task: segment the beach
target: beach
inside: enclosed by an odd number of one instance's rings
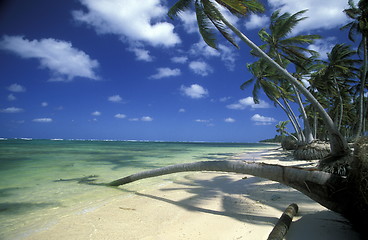
[[[293,202],[299,206],[299,212],[294,218],[289,231],[285,238],[290,240],[313,239],[359,239],[359,235],[352,229],[347,220],[335,213],[328,210],[297,191],[277,183],[248,175],[206,172],[176,174],[174,179],[167,176],[162,177],[158,187],[134,191],[123,185],[115,190],[120,193],[96,205],[92,203],[77,210],[64,215],[28,233],[22,238],[29,240],[53,239],[57,240],[68,239],[107,239],[211,239],[267,239],[268,235],[286,207]],[[256,152],[237,154],[234,158],[241,160],[264,162],[275,164],[311,167],[317,163],[313,161],[293,161],[287,153],[273,149],[269,149]],[[142,183],[148,183],[151,179],[144,179]]]

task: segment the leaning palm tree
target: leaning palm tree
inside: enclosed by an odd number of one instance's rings
[[[365,0],[361,0],[358,2],[358,6],[356,6],[353,0],[349,0],[349,4],[350,8],[344,10],[347,16],[353,20],[353,21],[342,27],[341,29],[349,28],[349,39],[354,42],[356,39],[356,35],[361,35],[361,40],[359,46],[359,53],[362,53],[363,57],[363,64],[361,72],[361,78],[359,104],[359,117],[358,126],[356,134],[356,137],[359,137],[361,135],[364,118],[364,92],[368,69],[368,2]]]
[[[294,64],[298,68],[303,68],[310,59],[306,54],[314,56],[318,56],[317,52],[304,47],[305,44],[312,44],[315,39],[322,38],[318,35],[304,35],[290,36],[290,34],[300,21],[304,20],[306,17],[299,17],[307,11],[307,10],[300,11],[294,14],[285,13],[280,15],[280,11],[278,10],[271,15],[271,22],[269,28],[269,32],[264,28],[259,31],[259,36],[266,44],[262,45],[260,49],[267,49],[268,55],[272,57],[279,65],[283,66],[285,61],[285,60]],[[304,142],[310,143],[314,140],[312,132],[299,93],[295,87],[291,88],[295,93],[295,97],[300,109],[301,115],[303,119],[306,138]]]
[[[252,93],[254,102],[257,104],[259,103],[259,92],[261,88],[266,95],[266,96],[284,111],[292,124],[294,128],[297,135],[297,142],[304,142],[305,138],[303,131],[300,125],[294,112],[290,106],[289,102],[290,96],[289,91],[276,84],[272,79],[278,79],[277,75],[269,65],[262,59],[261,59],[251,64],[247,65],[248,69],[253,76],[252,78],[243,83],[240,87],[243,90],[252,83],[254,84]],[[278,99],[282,99],[283,103]]]
[[[344,112],[344,107],[343,92],[347,92],[347,87],[350,86],[346,83],[352,78],[355,77],[358,70],[355,66],[360,62],[353,58],[357,51],[352,50],[349,45],[341,44],[336,44],[332,49],[330,53],[327,54],[328,58],[327,61],[321,61],[320,68],[317,73],[317,88],[319,85],[319,90],[323,91],[327,94],[334,98],[338,99],[338,105],[340,109],[336,116],[336,123],[340,131],[342,123]]]
[[[279,182],[292,187],[298,190],[324,206],[334,211],[341,213],[353,222],[360,226],[363,231],[367,232],[368,218],[368,162],[366,161],[368,153],[368,145],[363,143],[358,144],[351,165],[351,170],[343,175],[340,173],[331,173],[315,170],[308,170],[300,168],[254,163],[250,163],[243,161],[208,161],[174,165],[158,169],[151,170],[135,174],[119,179],[108,184],[110,186],[117,186],[145,178],[180,172],[191,171],[211,171],[232,172],[245,174],[249,174]],[[206,26],[201,32],[207,34],[209,33],[208,22],[212,22],[223,34],[227,38],[230,36],[224,33],[225,25],[256,51],[261,57],[265,59],[287,79],[299,89],[318,110],[323,117],[329,133],[332,151],[331,152],[331,158],[326,160],[336,161],[336,157],[346,156],[350,152],[346,141],[337,130],[331,119],[323,108],[307,89],[282,67],[273,60],[224,18],[213,1],[207,0],[194,0],[198,21],[200,28]],[[260,11],[259,2],[252,0],[213,0],[224,6],[237,15],[244,15],[256,5]],[[170,17],[176,16],[181,11],[188,9],[193,0],[179,0],[169,12]],[[347,156],[350,160],[352,156]]]
[[[322,106],[307,89],[307,88],[294,77],[284,68],[275,61],[225,18],[219,9],[219,5],[224,7],[237,16],[246,16],[250,12],[260,12],[264,10],[263,6],[256,0],[179,0],[168,12],[169,17],[173,18],[182,12],[191,8],[193,1],[196,13],[199,30],[205,42],[212,47],[217,48],[215,35],[212,30],[211,23],[229,42],[238,47],[238,45],[228,31],[228,29],[234,33],[245,43],[250,47],[255,54],[266,61],[288,81],[296,87],[308,100],[312,104],[313,104],[325,123],[326,128],[329,134],[329,138],[331,147],[331,156],[338,158],[350,154],[350,149],[347,142],[339,132],[331,118]]]

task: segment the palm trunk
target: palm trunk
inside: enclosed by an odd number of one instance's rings
[[[329,134],[330,143],[331,147],[331,155],[337,157],[346,155],[350,153],[350,149],[347,142],[340,133],[337,129],[331,118],[322,106],[306,88],[295,78],[285,69],[278,64],[264,52],[256,45],[251,41],[241,32],[223,17],[222,16],[221,21],[228,27],[243,41],[254,51],[258,54],[277,70],[281,74],[303,94],[310,102],[310,103],[314,105],[324,121],[324,122]]]
[[[363,67],[361,79],[360,97],[359,102],[359,117],[358,126],[356,134],[356,138],[360,137],[362,133],[363,124],[364,120],[364,93],[366,76],[368,69],[368,50],[367,41],[368,41],[367,37],[363,35],[363,40],[362,38],[363,44],[364,58],[363,63]]]
[[[295,131],[297,135],[297,138],[294,140],[300,141],[298,142],[302,141],[302,136],[300,132],[300,128],[298,128],[297,124],[299,123],[295,123],[294,119],[293,118],[286,108],[284,107],[278,99],[274,98],[273,100],[281,107],[284,112],[285,112],[294,128]],[[291,136],[293,136],[292,134]]]
[[[339,99],[340,105],[340,112],[338,113],[336,113],[337,119],[337,127],[339,131],[340,131],[342,123],[343,113],[344,110],[343,105],[343,100],[341,94],[340,87],[339,89],[338,83],[335,76],[333,76],[334,84],[335,84]]]
[[[311,143],[314,140],[311,129],[305,109],[303,103],[302,103],[300,95],[295,87],[293,87],[295,92],[298,104],[301,110],[301,112],[304,124],[305,136],[306,136],[305,140],[307,144]]]
[[[287,100],[288,99],[283,98],[283,102],[284,101],[286,107],[290,113],[290,114],[296,123],[298,127],[298,131],[301,136],[301,138],[300,142],[305,142],[305,136],[303,131],[301,127],[299,122],[296,117],[295,114],[291,108]]]
[[[322,205],[336,212],[342,213],[344,211],[339,204],[336,204],[336,200],[331,193],[338,191],[332,187],[339,186],[343,179],[339,176],[333,174],[320,171],[309,171],[301,168],[284,166],[269,164],[240,161],[201,161],[203,162],[198,162],[179,164],[137,173],[114,181],[107,184],[110,186],[117,186],[122,185],[143,179],[180,172],[201,171],[229,172],[236,173],[247,174],[275,181],[291,187],[301,192]]]

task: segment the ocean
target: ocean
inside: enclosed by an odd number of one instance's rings
[[[210,160],[223,160],[230,159],[238,154],[275,148],[275,145],[256,143],[217,143],[195,142],[152,142],[130,141],[46,140],[18,139],[2,139],[0,143],[0,239],[22,239],[33,233],[51,225],[61,218],[73,214],[82,214],[87,211],[91,211],[110,199],[116,197],[128,197],[135,191],[139,191],[150,188],[158,188],[163,184],[173,181],[177,175],[181,173],[138,181],[125,186],[127,196],[122,196],[123,192],[110,187],[95,185],[90,183],[106,183],[137,172],[179,163]]]

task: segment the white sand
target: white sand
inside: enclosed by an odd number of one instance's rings
[[[345,219],[316,203],[295,190],[274,182],[250,176],[243,180],[244,175],[215,173],[204,172],[206,173],[185,173],[179,174],[175,182],[164,181],[160,188],[146,191],[132,192],[127,195],[127,191],[121,186],[122,197],[114,199],[96,208],[87,208],[57,220],[34,233],[26,239],[31,240],[63,240],[74,240],[89,239],[93,240],[138,239],[176,239],[219,239],[223,240],[232,239],[253,239],[258,240],[267,239],[268,235],[286,207],[292,203],[297,203],[299,207],[299,213],[294,219],[290,229],[285,239],[292,240],[315,239],[332,240],[347,239],[351,240],[359,239],[358,234],[353,231]],[[290,161],[287,156],[277,151],[261,154],[243,155],[238,157],[253,160],[259,160],[263,162],[286,165],[295,165],[310,166],[311,162]]]

